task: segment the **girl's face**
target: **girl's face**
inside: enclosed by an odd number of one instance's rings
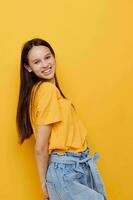
[[[40,45],[41,46],[33,46],[28,53],[27,57],[28,59],[28,65],[25,64],[24,67],[30,72],[34,72],[38,77],[50,80],[50,81],[54,80],[55,68],[55,59],[48,47]]]

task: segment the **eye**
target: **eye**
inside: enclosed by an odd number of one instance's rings
[[[36,62],[33,63],[36,64],[40,61],[36,61]]]
[[[46,56],[46,59],[49,59],[50,57],[51,56]]]

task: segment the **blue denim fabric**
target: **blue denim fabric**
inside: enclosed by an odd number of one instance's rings
[[[107,200],[107,196],[105,191],[105,187],[98,168],[95,161],[100,158],[99,154],[98,153],[94,153],[94,155],[90,157],[89,152],[90,148],[88,148],[83,152],[78,153],[74,152],[66,152],[62,155],[61,155],[57,152],[52,152],[49,160],[49,164],[46,176],[46,182],[50,200]]]

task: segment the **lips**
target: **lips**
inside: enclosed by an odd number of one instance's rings
[[[48,67],[48,68],[42,71],[42,73],[45,73],[46,75],[50,73],[52,68],[53,67]]]

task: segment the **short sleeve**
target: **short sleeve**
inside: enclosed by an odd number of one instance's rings
[[[51,83],[45,82],[40,85],[38,90],[37,93],[37,99],[36,106],[37,104],[36,121],[36,125],[50,124],[53,123],[58,122],[62,120],[61,111],[61,109],[57,92],[57,90],[56,86]]]

